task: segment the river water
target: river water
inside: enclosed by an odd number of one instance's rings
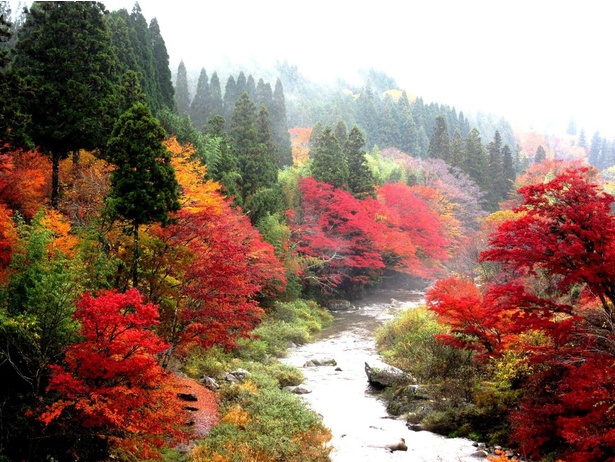
[[[423,301],[423,291],[418,287],[408,286],[394,290],[388,289],[373,294],[356,304],[353,310],[334,312],[334,323],[320,332],[315,341],[290,350],[283,362],[301,368],[306,379],[303,386],[312,392],[303,396],[312,408],[322,416],[323,422],[332,432],[332,462],[372,462],[400,460],[418,462],[468,462],[478,460],[472,455],[477,451],[470,440],[458,438],[450,439],[425,431],[415,432],[408,429],[403,421],[388,416],[384,403],[371,392],[364,369],[365,361],[371,366],[384,367],[375,350],[373,335],[376,329],[400,310],[415,306]],[[307,360],[330,358],[337,360],[337,366],[302,367]],[[408,452],[386,450],[385,445],[398,443],[403,437],[408,447]]]

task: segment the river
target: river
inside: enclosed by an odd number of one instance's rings
[[[375,350],[373,335],[378,326],[392,318],[400,310],[422,303],[424,294],[420,287],[408,286],[404,288],[381,290],[354,304],[354,309],[334,312],[334,323],[320,332],[314,342],[291,349],[284,362],[301,368],[306,379],[303,386],[312,392],[303,396],[312,408],[322,416],[323,422],[332,432],[332,462],[372,462],[401,460],[417,462],[468,462],[478,460],[471,455],[477,451],[470,440],[458,438],[450,439],[425,431],[415,432],[408,429],[404,421],[392,418],[388,415],[384,403],[371,393],[364,370],[365,361],[372,366],[383,366]],[[302,367],[307,360],[330,358],[337,360],[337,366]],[[403,437],[408,447],[408,452],[397,451],[391,453],[383,447],[398,442]]]

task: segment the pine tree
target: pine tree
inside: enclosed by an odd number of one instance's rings
[[[205,130],[206,139],[211,142],[211,148],[208,154],[207,163],[207,174],[209,178],[220,182],[223,186],[224,192],[227,197],[234,197],[236,205],[241,205],[241,199],[239,185],[241,177],[237,164],[237,160],[234,154],[230,139],[225,130],[225,121],[221,115],[215,114],[207,123]]]
[[[148,107],[142,103],[136,103],[118,119],[106,148],[107,159],[116,166],[111,177],[111,188],[107,199],[111,215],[116,218],[120,217],[130,222],[132,226],[133,244],[133,261],[131,270],[133,287],[138,287],[139,234],[139,227],[144,224],[159,223],[165,225],[172,221],[168,213],[179,210],[179,188],[171,162],[170,155],[163,144],[165,133],[159,123],[152,115]]]
[[[271,107],[273,100],[273,94],[270,83],[265,83],[263,79],[259,79],[255,92],[255,103],[259,105],[264,105],[267,107]]]
[[[602,147],[603,143],[602,138],[599,132],[595,132],[592,138],[588,155],[588,159],[590,164],[600,169],[601,165],[602,151]]]
[[[412,113],[412,109],[406,93],[404,90],[397,104],[399,117],[400,143],[400,149],[409,154],[415,156],[419,156],[420,148],[418,144],[418,139],[417,128]]]
[[[237,95],[241,95],[245,92],[247,92],[247,79],[243,71],[240,71],[240,72],[236,81],[236,90],[235,90]]]
[[[253,101],[255,100],[256,90],[256,83],[254,78],[251,74],[249,75],[248,76],[246,86],[246,90],[248,94]]]
[[[397,111],[397,108],[391,97],[388,95],[385,97],[383,110],[380,119],[378,144],[382,146],[392,146],[397,147],[401,144],[400,141],[401,140],[399,124],[399,115]]]
[[[241,195],[244,201],[260,189],[270,187],[277,177],[277,170],[273,153],[268,149],[266,143],[271,143],[270,139],[268,115],[261,113],[257,120],[256,107],[245,91],[238,99],[233,113],[230,132],[233,147],[238,163],[238,167],[241,177]]]
[[[356,105],[356,112],[355,116],[358,124],[366,135],[366,142],[368,146],[374,146],[379,138],[379,133],[378,129],[379,125],[379,114],[377,109],[378,103],[374,94],[370,86],[366,86],[357,100]]]
[[[443,116],[438,116],[435,121],[435,124],[432,136],[429,142],[428,155],[432,158],[438,158],[443,160],[448,163],[451,157],[450,138],[448,132],[447,122]]]
[[[175,90],[175,100],[178,112],[180,116],[184,117],[190,115],[190,103],[191,103],[188,86],[187,71],[184,63],[182,59],[178,66]]]
[[[334,132],[337,139],[341,146],[345,145],[348,139],[348,132],[346,124],[343,120],[339,120],[339,121],[336,126]]]
[[[103,146],[111,130],[114,106],[112,102],[118,77],[113,73],[115,62],[109,30],[104,19],[104,7],[101,3],[85,2],[34,2],[28,13],[16,49],[14,69],[23,80],[24,109],[31,117],[30,136],[34,143],[50,156],[52,161],[52,206],[57,207],[60,187],[59,178],[59,162],[71,152],[81,149],[93,149]]]
[[[585,149],[587,149],[587,141],[585,131],[584,129],[581,129],[579,136],[579,140],[578,142],[579,146]]]
[[[543,146],[539,145],[536,151],[534,158],[534,163],[540,163],[545,161],[546,159],[546,152]]]
[[[464,142],[459,129],[455,129],[451,143],[451,151],[450,166],[462,169],[465,156],[464,146]]]
[[[363,135],[356,125],[350,132],[343,148],[344,156],[347,160],[349,173],[348,178],[348,189],[354,196],[360,199],[374,196],[374,187],[375,179],[367,164],[365,156],[366,152],[364,151],[365,143]]]
[[[19,89],[21,85],[16,75],[9,67],[9,56],[10,44],[13,35],[12,31],[13,25],[10,21],[10,6],[9,2],[3,2],[0,6],[0,100],[2,103],[0,106],[0,140],[10,143],[13,146],[26,146],[30,144],[26,133],[27,115],[22,113],[19,95]],[[0,146],[0,155],[2,152],[2,146]]]
[[[210,87],[210,100],[207,105],[210,107],[210,118],[216,115],[224,116],[224,108],[221,87],[219,79],[217,72],[214,71],[210,80],[209,89]]]
[[[136,103],[146,103],[146,97],[141,87],[137,73],[131,70],[129,70],[123,75],[118,97],[119,108],[118,112],[121,114],[128,110]]]
[[[320,139],[324,131],[324,127],[319,120],[312,128],[311,134],[309,140],[309,147],[312,158],[318,148],[320,144]]]
[[[477,184],[480,188],[484,190],[486,189],[485,180],[485,170],[487,163],[486,154],[481,141],[481,137],[479,131],[475,128],[473,128],[466,139],[464,152],[465,156],[462,168]]]
[[[225,120],[231,120],[234,113],[236,101],[238,100],[239,95],[237,92],[237,87],[235,79],[231,74],[227,80],[225,87],[225,90],[223,98],[223,109],[224,113],[222,114]]]
[[[485,178],[485,187],[487,191],[487,197],[488,207],[492,210],[497,210],[501,198],[501,184],[504,180],[503,175],[502,150],[502,141],[499,131],[496,131],[493,141],[489,143],[487,147],[488,157],[488,167]]]
[[[195,94],[190,107],[190,118],[195,128],[202,130],[205,124],[210,117],[210,109],[208,106],[211,99],[208,77],[204,67],[200,73]]]
[[[501,199],[504,200],[508,198],[510,192],[513,191],[516,174],[514,167],[512,153],[510,148],[507,144],[502,149],[502,173],[503,180],[501,184],[500,195]]]
[[[288,125],[285,100],[281,79],[277,79],[270,106],[265,106],[269,108],[271,124],[271,132],[274,144],[277,154],[277,166],[281,168],[292,165],[292,150]]]
[[[149,29],[152,46],[152,51],[158,82],[158,89],[160,96],[161,109],[172,111],[174,107],[174,90],[169,61],[169,57],[165,42],[161,34],[157,19],[153,18],[150,22]]]
[[[129,29],[131,44],[136,60],[136,69],[131,69],[136,71],[139,75],[141,79],[141,85],[148,99],[148,103],[153,113],[157,114],[164,108],[159,85],[159,77],[157,74],[157,66],[154,59],[151,34],[146,20],[138,3],[135,3],[129,18]]]
[[[313,178],[318,181],[332,185],[337,188],[343,188],[347,185],[349,173],[348,164],[341,147],[330,126],[326,126],[319,139],[317,147],[312,156],[311,173]]]

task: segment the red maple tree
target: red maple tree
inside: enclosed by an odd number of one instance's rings
[[[158,364],[158,355],[169,347],[151,329],[158,321],[158,311],[156,306],[150,303],[144,303],[137,289],[131,289],[125,293],[104,292],[95,297],[87,293],[78,301],[75,317],[81,324],[80,333],[83,339],[80,343],[67,347],[63,364],[53,366],[48,391],[60,397],[43,412],[39,419],[46,425],[52,424],[74,426],[76,421],[87,431],[109,442],[112,446],[144,459],[159,458],[158,448],[170,442],[177,441],[186,436],[182,426],[186,421],[186,415],[177,397],[177,389],[170,375]]]

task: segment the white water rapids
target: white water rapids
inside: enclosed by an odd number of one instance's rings
[[[423,299],[423,292],[411,288],[384,291],[371,296],[357,304],[353,310],[334,313],[335,319],[332,325],[324,329],[314,342],[292,349],[284,362],[301,368],[306,379],[303,386],[312,392],[302,396],[315,411],[321,415],[324,423],[333,432],[331,458],[332,462],[375,462],[400,460],[418,462],[468,462],[478,460],[472,455],[477,451],[470,440],[458,438],[450,439],[425,431],[415,432],[408,429],[404,421],[391,418],[387,413],[384,404],[370,392],[364,368],[365,361],[372,366],[383,366],[376,352],[373,337],[374,331],[385,321],[392,318],[398,310],[418,305]],[[333,366],[303,367],[306,360],[332,358],[336,360],[339,371]],[[408,452],[398,451],[391,453],[383,447],[397,442],[403,437],[408,447]]]

